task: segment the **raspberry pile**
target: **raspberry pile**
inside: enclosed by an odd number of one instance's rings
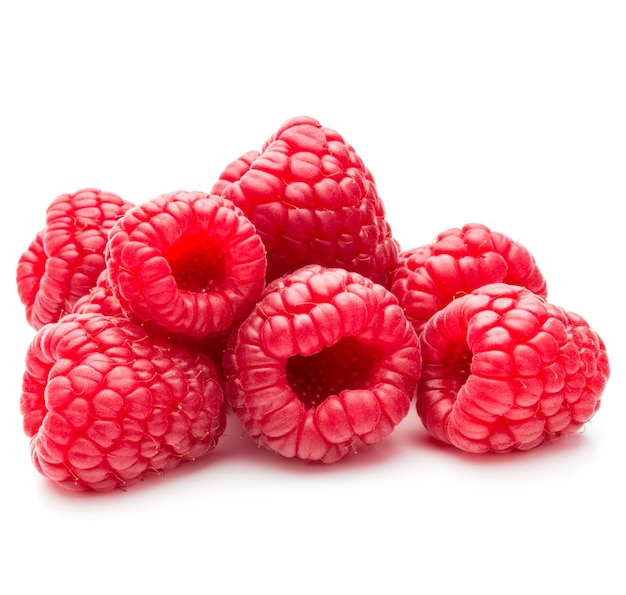
[[[283,457],[329,464],[362,451],[388,437],[413,408],[424,429],[435,439],[463,451],[478,453],[528,450],[581,429],[597,412],[610,371],[605,344],[584,318],[547,302],[547,284],[531,252],[504,234],[476,222],[443,231],[431,242],[402,251],[393,235],[372,174],[352,147],[336,132],[305,115],[287,120],[256,150],[250,150],[226,166],[209,192],[177,190],[136,204],[94,188],[58,196],[47,209],[46,222],[19,259],[16,278],[18,294],[35,335],[27,351],[20,406],[34,466],[43,476],[71,490],[107,491],[122,488],[213,452],[229,424],[237,424],[257,444]]]

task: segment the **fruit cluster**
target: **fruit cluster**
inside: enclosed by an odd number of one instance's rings
[[[605,345],[583,318],[547,302],[546,283],[530,251],[506,236],[476,222],[441,232],[431,244],[403,251],[394,238],[373,177],[353,148],[336,132],[305,116],[288,120],[256,151],[249,151],[228,165],[209,192],[172,191],[134,206],[112,193],[89,189],[56,197],[47,210],[46,223],[17,263],[17,289],[35,336],[27,350],[20,405],[34,465],[43,475],[69,489],[103,491],[129,486],[149,473],[160,473],[214,450],[228,423],[239,423],[253,441],[287,458],[332,463],[385,439],[409,413],[412,402],[425,429],[439,441],[473,453],[525,450],[579,430],[597,411],[610,370]]]

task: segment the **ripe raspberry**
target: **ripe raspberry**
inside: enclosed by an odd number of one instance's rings
[[[256,308],[231,334],[224,358],[224,372],[226,376],[226,397],[248,434],[261,445],[282,455],[307,461],[334,462],[352,452],[358,452],[386,437],[408,413],[419,376],[421,363],[417,337],[391,292],[357,273],[314,265],[309,265],[270,283]]]
[[[581,317],[550,304],[543,298],[522,287],[505,284],[489,284],[453,301],[432,316],[425,326],[420,340],[423,365],[417,393],[417,411],[427,430],[437,439],[469,452],[502,452],[532,449],[548,439],[572,434],[590,420],[600,406],[601,395],[609,375],[609,362],[603,341]]]
[[[52,201],[46,212],[46,224],[19,259],[17,269],[17,288],[20,299],[26,308],[26,317],[29,324],[37,329],[49,322],[55,322],[64,314],[70,311],[75,301],[93,287],[100,272],[105,269],[104,248],[109,231],[115,222],[131,205],[115,194],[95,189],[84,189],[72,194],[62,194]]]
[[[69,489],[103,491],[130,485],[152,472],[160,473],[173,468],[182,462],[203,456],[214,448],[225,427],[225,403],[222,378],[210,359],[179,345],[170,344],[162,338],[149,336],[145,330],[122,317],[109,317],[98,314],[68,314],[60,321],[47,325],[38,331],[27,352],[21,399],[24,431],[31,439],[31,451],[34,465],[41,474]]]
[[[221,197],[200,192],[177,191],[159,196],[128,211],[111,231],[105,254],[109,286],[124,312],[142,321],[152,322],[171,332],[200,337],[227,334],[232,324],[245,315],[260,296],[265,286],[266,258],[262,241],[251,223],[233,203]]]
[[[439,234],[433,243],[401,252],[392,279],[391,290],[396,296],[419,335],[428,319],[437,311],[454,299],[484,285],[498,282],[523,286],[543,297],[547,296],[546,283],[531,254],[527,249],[502,233],[494,232],[485,226],[477,223],[471,223],[459,228],[449,229]]]
[[[328,267],[338,267],[357,272],[387,287],[396,264],[399,247],[392,235],[373,177],[353,148],[335,131],[324,127],[312,118],[303,116],[287,120],[264,145],[261,152],[251,151],[227,166],[211,190],[233,201],[250,218],[264,242],[268,255],[267,280],[271,281],[306,264],[318,264]]]

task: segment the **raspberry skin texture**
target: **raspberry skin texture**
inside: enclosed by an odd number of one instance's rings
[[[316,120],[306,115],[287,120],[264,144],[260,152],[249,151],[226,167],[211,190],[236,203],[255,225],[265,244],[268,256],[267,282],[308,264],[342,268],[359,273],[387,287],[397,263],[399,248],[385,215],[384,205],[378,194],[374,178],[354,149],[334,130],[324,127]]]
[[[36,300],[41,301],[41,297],[38,298],[39,287],[44,276],[46,267],[46,256],[43,245],[43,240],[46,229],[42,229],[36,235],[28,247],[21,255],[18,262],[16,278],[18,295],[26,311],[26,318],[29,324],[35,328],[38,328],[44,324],[37,315],[33,312]]]
[[[432,243],[403,251],[399,255],[397,267],[392,277],[391,290],[396,296],[419,335],[428,319],[451,301],[484,285],[495,283],[504,283],[523,286],[543,297],[547,297],[547,285],[533,255],[523,246],[502,233],[491,231],[487,226],[477,223],[469,223],[460,228],[451,228],[440,233]]]
[[[56,321],[71,310],[76,300],[86,293],[95,285],[97,277],[105,267],[104,251],[108,234],[113,225],[132,205],[115,194],[88,187],[71,194],[63,194],[54,199],[47,208],[45,225],[18,260],[16,276],[18,294],[26,310],[26,318],[29,324],[37,330],[45,324]]]
[[[410,410],[421,368],[421,361],[417,336],[394,297],[386,288],[357,273],[318,265],[307,265],[270,283],[254,311],[232,331],[225,351],[223,368],[226,379],[226,398],[248,435],[260,445],[283,456],[308,462],[333,463],[352,453],[357,453],[387,437]]]
[[[252,150],[247,152],[234,161],[229,164],[221,173],[218,180],[211,189],[211,192],[215,194],[221,195],[225,187],[234,182],[238,181],[250,168],[251,164],[262,154],[256,150]]]
[[[160,195],[128,211],[111,231],[105,254],[108,280],[112,293],[128,316],[158,326],[167,331],[191,337],[226,336],[234,323],[245,315],[259,298],[265,286],[266,260],[263,242],[251,223],[230,200],[198,191],[187,192],[182,190]]]
[[[609,362],[604,342],[582,317],[551,304],[544,298],[520,286],[498,283],[484,286],[451,302],[432,316],[419,337],[423,362],[416,400],[417,412],[426,429],[436,439],[468,452],[477,453],[530,450],[545,442],[575,433],[594,416],[600,406],[602,393],[610,374]]]
[[[77,300],[72,308],[71,313],[98,313],[107,316],[123,316],[127,317],[116,297],[114,296],[108,281],[108,274],[105,268],[100,274],[97,279],[95,284],[88,293],[84,295]],[[139,325],[141,321],[136,321]]]
[[[184,462],[200,458],[214,449],[225,428],[226,414],[223,379],[213,362],[206,356],[147,334],[144,329],[122,317],[111,317],[93,314],[67,314],[60,321],[46,325],[37,332],[27,351],[20,406],[25,434],[31,439],[30,447],[34,466],[44,476],[70,490],[103,492],[127,487],[153,473],[161,474]]]
[[[197,338],[170,332],[153,323],[142,321],[132,316],[128,316],[122,309],[110,288],[105,270],[99,276],[95,287],[86,295],[78,299],[71,312],[76,314],[95,313],[102,314],[106,316],[122,316],[140,325],[151,335],[160,335],[170,342],[181,343],[192,350],[199,351],[211,357],[211,358],[221,371],[223,354],[227,341],[228,336],[203,337]]]

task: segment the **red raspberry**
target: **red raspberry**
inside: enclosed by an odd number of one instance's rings
[[[590,420],[600,406],[600,398],[609,375],[609,362],[603,341],[581,317],[550,304],[543,298],[521,286],[491,283],[453,301],[433,315],[426,324],[420,338],[423,366],[417,394],[417,411],[427,430],[437,439],[469,452],[502,452],[532,449],[548,439],[572,434]]]
[[[128,211],[111,231],[105,254],[109,286],[124,312],[140,320],[154,323],[168,331],[194,337],[225,335],[235,321],[243,317],[260,296],[265,286],[266,258],[262,241],[251,223],[233,203],[221,197],[200,192],[177,191],[159,196]]]
[[[26,319],[36,330],[48,322],[55,322],[71,309],[77,299],[88,292],[95,284],[97,277],[105,267],[104,250],[108,234],[115,221],[132,205],[114,194],[95,189],[85,189],[72,194],[62,194],[52,201],[46,212],[46,226],[37,235],[29,247],[20,257],[17,268],[17,287],[19,296],[26,309]]]
[[[397,298],[419,334],[430,317],[454,299],[484,285],[498,282],[523,286],[543,297],[547,296],[546,283],[531,254],[527,249],[504,234],[490,231],[485,225],[471,223],[459,228],[449,229],[439,234],[433,243],[401,252],[392,279],[391,290]]]
[[[69,489],[104,491],[127,486],[154,472],[160,473],[176,467],[179,463],[203,456],[214,448],[225,427],[225,403],[222,378],[211,359],[181,346],[170,344],[161,337],[150,336],[139,326],[122,317],[109,317],[98,314],[68,314],[60,321],[47,325],[38,331],[27,352],[21,404],[25,433],[31,438],[31,451],[34,464],[41,474]]]
[[[224,372],[227,379],[226,397],[249,435],[261,445],[286,457],[293,457],[307,461],[335,462],[351,452],[357,452],[387,436],[408,413],[419,376],[421,363],[417,337],[391,292],[357,273],[314,265],[308,265],[271,283],[253,312],[231,334],[224,358]]]
[[[264,241],[268,255],[267,280],[272,280],[307,264],[318,264],[328,267],[338,267],[357,272],[387,287],[397,262],[398,244],[393,238],[373,177],[353,148],[335,131],[324,127],[312,118],[304,116],[289,119],[264,143],[261,153],[250,151],[226,167],[212,190],[233,201],[251,220]]]

